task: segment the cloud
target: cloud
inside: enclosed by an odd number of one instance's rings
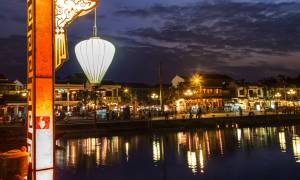
[[[256,72],[269,67],[274,70],[267,70],[265,74],[271,73],[284,72],[290,74],[296,74],[297,72],[295,65],[299,64],[296,59],[296,55],[300,50],[300,4],[296,1],[231,1],[214,1],[170,6],[162,5],[157,4],[153,6],[140,9],[132,9],[126,8],[116,12],[115,14],[125,16],[144,19],[146,18],[161,22],[157,25],[153,24],[146,26],[133,28],[125,32],[127,36],[133,38],[138,42],[148,42],[143,44],[145,45],[160,47],[162,51],[175,52],[175,60],[185,59],[189,65],[186,69],[191,72],[197,69],[220,72],[224,71],[235,76],[239,73],[243,75],[250,74],[254,76]],[[282,67],[281,61],[289,62]],[[256,78],[264,76],[261,72]],[[253,68],[259,69],[253,72]],[[239,68],[243,69],[243,71],[237,70]]]
[[[293,75],[298,73],[299,66],[297,61],[300,50],[300,0],[171,0],[130,0],[126,1],[120,0],[102,2],[99,8],[98,18],[99,32],[102,38],[112,41],[116,46],[117,51],[113,63],[108,72],[106,78],[121,81],[129,80],[139,81],[156,82],[158,78],[158,62],[163,61],[166,79],[170,79],[174,74],[187,74],[197,71],[227,73],[235,77],[259,78],[268,75],[282,73]],[[26,60],[25,37],[11,35],[26,33],[25,20],[25,1],[15,0],[6,3],[0,7],[1,12],[0,17],[3,25],[0,36],[2,44],[9,44],[0,48],[0,59],[9,59],[1,62],[1,72],[7,72],[12,77],[18,77],[14,74],[24,74],[26,67],[22,60]],[[81,71],[75,57],[73,47],[78,41],[91,36],[93,13],[81,17],[69,26],[68,33],[70,59],[57,74],[66,75],[70,73]],[[24,66],[22,71],[10,72],[4,66],[20,68]]]

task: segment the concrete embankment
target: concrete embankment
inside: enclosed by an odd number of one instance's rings
[[[79,134],[81,135],[83,134],[87,136],[92,135],[98,134],[102,135],[109,134],[118,134],[124,132],[140,132],[152,130],[174,129],[197,128],[212,128],[235,127],[247,127],[270,126],[287,126],[291,125],[300,124],[300,115],[270,115],[266,116],[262,115],[263,116],[241,117],[226,117],[193,119],[161,120],[155,120],[151,121],[147,120],[134,120],[129,121],[125,120],[119,121],[109,121],[99,122],[95,125],[96,124],[65,124],[57,125],[57,128],[56,128],[58,136],[75,136]]]
[[[91,135],[100,134],[98,135],[113,134],[123,132],[153,130],[172,129],[195,128],[212,128],[235,127],[246,127],[269,126],[276,126],[291,125],[300,124],[300,115],[268,115],[266,116],[262,115],[260,116],[228,117],[206,118],[197,119],[157,120],[150,121],[148,120],[135,120],[105,121],[98,122],[97,124],[91,123],[71,124],[73,123],[63,124],[58,123],[56,126],[56,133],[58,138],[64,136],[77,136],[78,134],[87,136]],[[13,138],[20,138],[25,137],[26,133],[26,129],[20,126],[4,127],[0,127],[0,133],[1,141],[8,141]]]

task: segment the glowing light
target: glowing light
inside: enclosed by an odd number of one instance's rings
[[[72,23],[74,19],[75,19],[79,16],[85,15],[87,13],[95,7],[97,3],[97,0],[55,0],[56,5],[56,9],[55,34],[55,69],[59,68],[68,57],[67,42],[66,32],[67,30],[67,26]]]
[[[256,105],[256,109],[257,111],[261,111],[261,106],[260,105]]]
[[[278,92],[274,95],[276,98],[280,98],[282,95]]]
[[[272,101],[271,108],[274,109],[275,109],[275,105]]]
[[[203,78],[198,74],[194,74],[191,79],[192,84],[196,86],[201,86],[202,81],[203,83]]]
[[[189,89],[185,92],[184,93],[185,96],[189,96],[193,95],[193,92]]]
[[[291,89],[286,93],[289,95],[295,95],[296,93],[296,91],[292,89]]]
[[[124,93],[128,93],[129,91],[128,87],[127,89],[126,87],[124,90]]]
[[[98,37],[93,37],[89,39],[82,41],[75,46],[75,51],[77,59],[79,63],[90,83],[100,83],[102,80],[105,74],[113,59],[114,54],[115,52],[115,48],[113,44],[105,40],[101,39]]]
[[[155,93],[152,93],[151,98],[154,99],[158,99],[159,96]]]

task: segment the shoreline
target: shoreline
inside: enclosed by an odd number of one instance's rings
[[[300,115],[281,115],[261,115],[253,116],[231,117],[220,117],[210,118],[190,119],[154,120],[128,120],[106,121],[97,122],[97,124],[93,123],[61,123],[59,122],[56,126],[56,134],[58,138],[67,134],[80,133],[98,133],[102,134],[108,133],[108,134],[125,131],[140,131],[149,130],[170,129],[193,128],[215,128],[238,127],[248,127],[271,126],[279,126],[300,124]],[[4,138],[25,136],[26,132],[26,128],[22,126],[0,126],[0,137]]]
[[[65,124],[59,123],[56,126],[56,139],[63,138],[72,138],[106,136],[138,134],[167,131],[176,131],[201,128],[210,129],[236,128],[255,127],[263,127],[290,126],[300,124],[300,115],[281,115],[266,115],[252,116],[230,117],[203,118],[199,119],[155,120],[150,121],[148,120],[131,120],[109,121],[103,121],[96,123],[81,123],[73,124],[69,123]],[[23,145],[26,145],[26,128],[22,126],[18,126],[0,126],[0,152],[14,148],[18,148]]]

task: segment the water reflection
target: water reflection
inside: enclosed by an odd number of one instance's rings
[[[294,135],[292,140],[293,148],[294,155],[297,163],[300,163],[300,140],[299,136],[295,135]]]
[[[291,156],[295,158],[295,162],[300,163],[300,138],[298,134],[299,130],[295,127],[263,127],[259,128],[234,128],[210,130],[201,129],[188,131],[164,133],[158,133],[135,136],[119,136],[92,138],[74,139],[61,139],[57,141],[58,149],[56,155],[57,168],[77,169],[75,168],[88,169],[99,167],[117,167],[118,165],[129,164],[132,162],[148,167],[147,165],[158,168],[163,167],[165,173],[167,172],[168,164],[177,165],[194,175],[207,174],[209,167],[211,161],[219,160],[237,153],[241,153],[246,155],[258,150],[261,152],[286,154],[286,156]],[[256,158],[255,156],[250,158]]]
[[[152,152],[153,158],[153,160],[155,163],[161,160],[162,152],[161,150],[162,148],[160,141],[160,139],[156,137],[154,137],[153,140],[152,144],[152,148],[153,154]]]
[[[280,149],[282,152],[286,152],[286,145],[285,132],[279,132],[278,135],[279,135],[279,139]]]
[[[56,153],[56,161],[58,167],[77,167],[82,165],[82,161],[86,161],[85,163],[87,167],[96,165],[99,166],[103,166],[118,163],[122,154],[124,150],[126,160],[128,161],[129,153],[130,143],[124,141],[124,146],[122,146],[123,140],[116,136],[111,137],[95,138],[76,139],[72,139],[64,140],[62,139],[57,141],[57,145],[59,148]]]

